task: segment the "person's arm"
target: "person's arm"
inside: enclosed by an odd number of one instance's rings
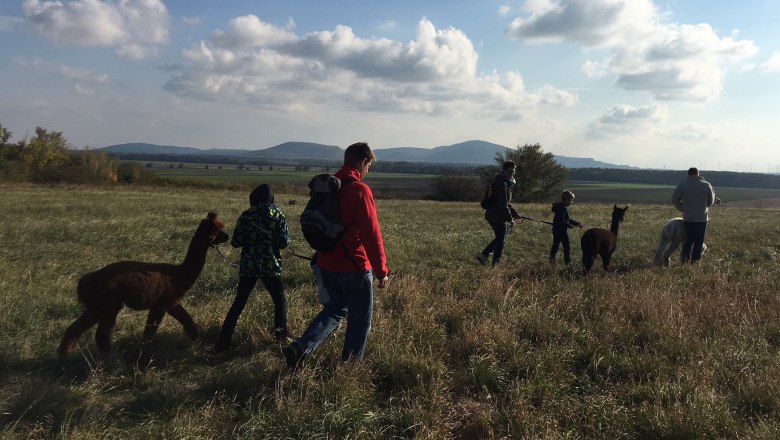
[[[678,211],[683,212],[682,193],[681,187],[682,183],[675,188],[671,200],[675,207]]]
[[[495,204],[501,207],[504,219],[507,222],[513,222],[512,208],[509,202],[507,195],[507,182],[499,181],[494,184],[494,195],[496,198]],[[496,191],[497,189],[495,186],[499,186],[500,190]]]
[[[708,195],[707,206],[710,207],[715,203],[715,199],[716,199],[715,195],[714,190],[711,185],[711,184],[708,183]]]
[[[244,214],[242,213],[240,217],[237,219],[235,227],[231,239],[231,246],[235,248],[241,247],[245,246],[247,239],[247,235],[246,219]]]
[[[290,238],[287,224],[285,215],[280,211],[280,215],[277,219],[277,233],[275,237],[274,245],[279,249],[287,248],[290,242]]]
[[[367,255],[372,268],[376,276],[380,281],[380,288],[387,282],[381,280],[386,279],[389,271],[386,265],[386,258],[383,241],[379,224],[372,192],[368,186],[364,184],[356,188],[356,193],[357,199],[355,207],[354,220],[359,236]]]

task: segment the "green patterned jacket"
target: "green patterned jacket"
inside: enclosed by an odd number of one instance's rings
[[[237,221],[236,226],[232,234],[231,245],[236,248],[242,247],[240,263],[239,275],[246,277],[261,277],[281,275],[282,267],[282,259],[279,251],[289,246],[290,240],[286,219],[284,213],[272,203],[262,203],[243,212]]]

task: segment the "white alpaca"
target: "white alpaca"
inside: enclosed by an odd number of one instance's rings
[[[678,247],[686,241],[687,233],[684,224],[683,218],[674,218],[665,223],[661,232],[658,246],[655,255],[654,261],[656,265],[660,265],[669,266],[671,255],[676,251]],[[702,254],[706,250],[707,246],[703,243],[702,250]],[[681,257],[682,260],[682,252]]]

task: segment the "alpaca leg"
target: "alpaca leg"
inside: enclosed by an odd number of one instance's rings
[[[58,357],[63,358],[75,348],[76,342],[79,336],[98,322],[100,313],[97,309],[89,308],[83,312],[81,316],[68,327],[58,349]]]
[[[585,272],[589,272],[591,271],[596,259],[596,254],[587,253],[583,252],[583,264],[584,270]]]
[[[147,346],[151,341],[151,340],[156,333],[159,326],[167,310],[158,308],[150,309],[147,319],[146,325],[143,333],[142,340],[142,346]]]
[[[196,324],[190,314],[185,310],[181,304],[177,304],[177,305],[167,310],[167,313],[174,317],[177,321],[183,325],[185,333],[189,338],[193,339],[197,338],[198,334],[198,328]]]
[[[662,265],[668,266],[669,256],[669,241],[662,235],[659,241],[654,258],[654,263],[659,266]]]
[[[99,320],[95,336],[97,346],[100,351],[104,353],[110,352],[111,344],[111,337],[116,321],[117,316],[123,305],[119,304],[112,309],[107,310],[103,316]]]
[[[608,271],[608,267],[610,263],[612,254],[606,254],[601,256],[602,258],[602,266],[605,272]]]

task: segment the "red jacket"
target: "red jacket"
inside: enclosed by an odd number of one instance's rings
[[[358,268],[362,271],[373,270],[375,276],[380,279],[388,275],[389,271],[386,265],[386,256],[372,192],[368,186],[361,181],[360,171],[349,165],[345,165],[334,175],[342,180],[342,186],[339,192],[339,198],[342,218],[342,222],[348,226],[342,238],[343,247],[338,245],[332,252],[319,252],[317,259],[317,265],[322,269],[333,272],[355,272]],[[348,256],[343,253],[345,246]]]

